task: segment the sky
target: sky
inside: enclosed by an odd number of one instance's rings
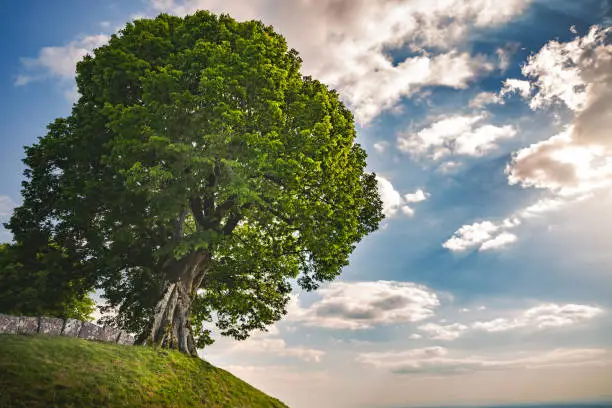
[[[200,9],[229,13],[238,20],[257,19],[275,27],[304,58],[303,71],[336,89],[356,116],[358,141],[368,152],[368,169],[377,173],[386,217],[380,229],[359,243],[340,279],[313,293],[294,292],[286,319],[242,342],[220,339],[200,355],[295,408],[392,407],[612,400],[612,212],[612,0],[226,0],[32,1],[4,3],[6,19],[0,27],[0,45],[3,56],[0,68],[0,220],[6,221],[20,200],[23,146],[33,144],[55,117],[67,116],[78,95],[73,82],[75,63],[132,19],[166,12],[182,16]],[[10,232],[0,228],[0,241],[11,241]]]

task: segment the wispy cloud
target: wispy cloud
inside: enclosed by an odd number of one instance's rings
[[[411,350],[370,353],[360,353],[356,361],[382,369],[389,370],[397,374],[421,374],[440,375],[459,374],[479,371],[502,370],[522,368],[537,369],[573,365],[607,365],[612,363],[612,356],[610,352],[604,349],[597,348],[575,349],[559,349],[542,352],[537,351],[517,353],[504,356],[486,357],[474,355],[463,356],[459,355],[453,356],[447,348],[437,346]]]
[[[505,331],[514,329],[525,328],[542,329],[574,325],[594,318],[603,313],[602,309],[594,306],[574,304],[568,304],[562,305],[549,303],[537,306],[524,311],[514,318],[502,318],[486,321],[480,321],[473,324],[472,328],[493,332]]]

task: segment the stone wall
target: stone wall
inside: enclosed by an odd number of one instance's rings
[[[112,327],[107,326],[101,327],[90,322],[85,322],[73,319],[65,319],[45,317],[36,317],[14,316],[0,314],[0,333],[17,334],[27,334],[32,335],[36,334],[75,337],[91,340],[95,340],[128,345],[134,344],[134,337],[131,335]]]

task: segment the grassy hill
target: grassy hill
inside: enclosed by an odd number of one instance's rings
[[[99,407],[168,407],[240,408],[255,407],[276,408],[287,407],[283,403],[266,395],[227,372],[204,361],[173,352],[145,347],[133,347],[87,341],[75,338],[0,334],[0,408],[19,407],[72,407],[76,408]]]

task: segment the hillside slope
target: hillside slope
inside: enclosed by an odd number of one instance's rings
[[[72,407],[76,408],[99,407],[161,407],[248,408],[254,407],[287,408],[282,402],[268,396],[227,372],[204,361],[166,350],[157,350],[147,347],[125,346],[88,341],[75,338],[0,334],[0,408],[25,407]]]

